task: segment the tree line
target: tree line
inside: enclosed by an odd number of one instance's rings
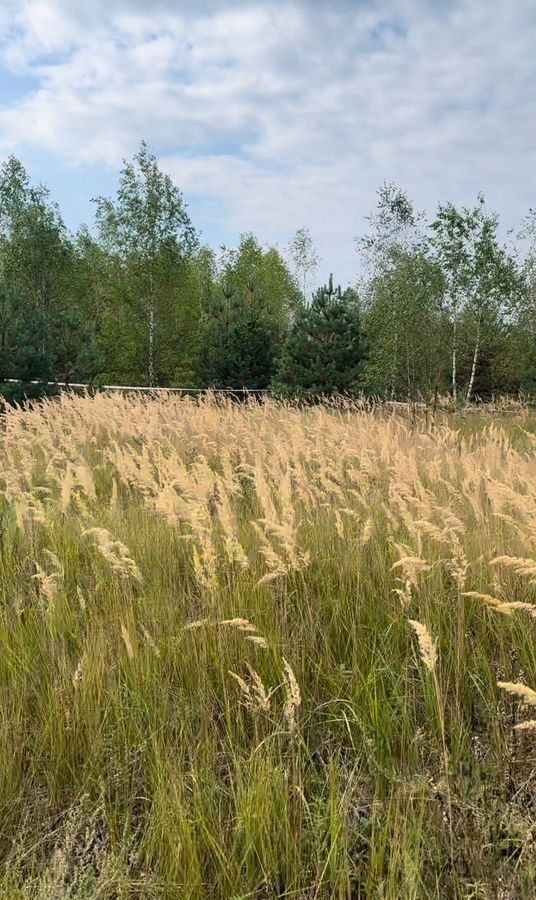
[[[299,229],[286,252],[261,245],[251,232],[243,235],[237,247],[214,250],[203,244],[180,191],[162,170],[144,142],[132,160],[123,164],[115,198],[95,197],[95,227],[70,234],[45,185],[33,185],[21,162],[11,156],[0,171],[0,391],[8,401],[54,391],[53,382],[189,387],[270,389],[282,397],[365,393],[389,399],[428,399],[447,392],[458,402],[507,393],[536,394],[536,213],[530,210],[514,244],[500,241],[498,216],[488,210],[481,194],[470,208],[440,203],[432,222],[416,209],[404,192],[388,182],[379,189],[377,204],[356,244],[362,273],[354,288],[340,289],[333,281],[310,292],[320,260],[307,228]]]

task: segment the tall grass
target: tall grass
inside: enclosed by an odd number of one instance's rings
[[[238,405],[163,397],[147,400],[101,395],[89,399],[66,396],[31,408],[6,411],[1,438],[0,673],[0,900],[93,900],[97,898],[469,898],[531,898],[536,894],[535,725],[528,709],[536,704],[536,470],[534,422],[525,416],[489,423],[412,421],[350,405],[301,409],[271,403]]]

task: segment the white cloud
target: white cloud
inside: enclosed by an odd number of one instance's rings
[[[297,226],[307,222],[317,239],[326,265],[345,281],[358,269],[352,240],[374,200],[374,192],[383,178],[398,180],[420,205],[432,211],[437,199],[469,202],[483,189],[510,225],[516,223],[529,205],[536,154],[533,61],[536,14],[533,0],[495,0],[492,11],[487,0],[420,0],[336,3],[263,0],[258,2],[150,3],[139,0],[101,0],[83,5],[71,0],[17,0],[0,20],[1,60],[8,71],[37,77],[38,89],[0,107],[0,150],[16,152],[36,146],[79,168],[81,179],[87,162],[116,167],[145,138],[154,146],[188,197],[201,199],[211,228],[257,231],[262,238],[286,242]]]

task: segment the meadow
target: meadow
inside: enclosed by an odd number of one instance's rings
[[[160,898],[418,900],[422,898],[534,898],[536,889],[536,676],[536,421],[530,415],[413,417],[349,403],[305,408],[279,404],[112,396],[64,396],[32,406],[4,410],[0,440],[0,900],[94,900],[102,898]]]

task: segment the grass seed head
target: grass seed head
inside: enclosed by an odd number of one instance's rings
[[[536,691],[522,683],[501,682],[497,682],[498,686],[504,691],[520,698],[525,705],[536,706]]]
[[[414,620],[409,620],[409,623],[417,635],[421,659],[429,672],[434,673],[437,661],[437,648],[436,643],[432,638],[428,629],[424,624]]]

